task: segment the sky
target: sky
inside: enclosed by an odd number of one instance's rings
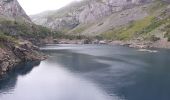
[[[80,0],[18,0],[18,1],[22,7],[28,15],[32,15],[40,13],[46,11],[51,10],[55,10],[63,7],[74,1],[82,1]]]

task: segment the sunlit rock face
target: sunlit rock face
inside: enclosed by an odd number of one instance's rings
[[[22,19],[26,21],[30,21],[30,19],[26,14],[25,12],[20,5],[17,0],[0,0],[0,16],[3,17],[11,19],[15,19],[20,20]]]
[[[84,9],[81,13],[80,11],[79,17],[79,21],[82,23],[87,23],[92,22],[104,17],[109,15],[115,12],[116,12],[129,8],[131,8],[136,5],[141,5],[139,4],[145,3],[150,1],[152,0],[91,0],[88,5],[87,4],[85,8],[84,6]]]

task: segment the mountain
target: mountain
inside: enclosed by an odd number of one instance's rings
[[[110,40],[117,40],[128,41],[132,40],[139,41],[150,41],[156,43],[154,42],[159,41],[161,42],[155,45],[157,45],[161,46],[160,44],[168,41],[169,40],[170,40],[169,26],[170,10],[169,0],[85,0],[78,2],[74,2],[67,6],[58,10],[54,11],[45,12],[40,14],[31,16],[31,19],[36,23],[43,26],[48,27],[54,30],[60,31],[66,34],[73,35],[84,35],[90,37],[96,37],[105,39]],[[166,47],[166,45],[163,46]]]

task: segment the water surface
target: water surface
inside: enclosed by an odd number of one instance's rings
[[[157,53],[141,52],[136,49],[125,47],[118,46],[100,45],[48,45],[41,48],[43,52],[49,55],[49,57],[47,60],[40,62],[29,62],[18,65],[16,68],[3,78],[0,81],[0,100],[170,100],[170,50],[159,49]]]

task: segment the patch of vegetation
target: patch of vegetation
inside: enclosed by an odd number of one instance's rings
[[[149,17],[145,17],[144,19],[138,21],[134,21],[130,22],[128,26],[122,27],[118,29],[114,29],[110,30],[107,32],[106,32],[103,34],[102,35],[104,38],[109,39],[123,40],[127,40],[132,39],[135,35],[139,33],[146,27],[150,25],[153,18],[152,16],[147,16]]]
[[[2,33],[0,33],[0,41],[8,41],[17,42],[17,39],[11,36],[8,36]]]
[[[16,46],[18,44],[18,40],[14,37],[3,34],[5,33],[0,32],[0,48],[4,48],[5,47],[4,43],[10,42],[15,44]]]
[[[0,28],[1,32],[9,36],[10,35],[15,37],[16,35],[16,37],[19,36],[28,37],[43,38],[50,35],[50,36],[56,34],[47,28],[42,26],[41,26],[30,23],[25,22],[21,22],[8,20],[1,20],[0,23],[1,24]]]
[[[169,20],[169,18],[161,19],[157,18],[153,18],[151,21],[151,23],[141,31],[137,34],[146,34],[152,31],[158,27],[162,25],[167,23]]]

